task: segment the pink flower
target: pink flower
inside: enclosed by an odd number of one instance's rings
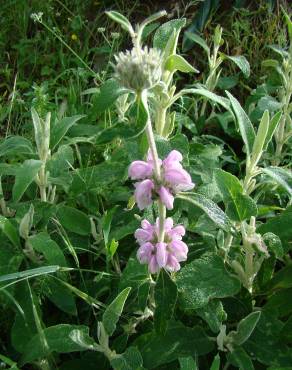
[[[128,171],[129,177],[133,180],[141,180],[147,178],[148,178],[152,175],[153,167],[152,165],[146,162],[142,161],[134,161],[130,166]]]
[[[174,193],[181,191],[185,191],[193,189],[194,185],[188,172],[184,170],[180,163],[182,160],[182,156],[180,152],[173,150],[168,155],[163,162],[164,175],[164,179],[166,183],[167,183]]]
[[[136,189],[134,195],[139,209],[142,210],[148,206],[152,204],[152,191],[154,188],[154,184],[152,180],[147,179],[137,183],[135,185]]]
[[[174,197],[166,187],[163,186],[162,185],[158,191],[158,194],[162,203],[166,206],[167,209],[169,210],[173,209]]]
[[[180,262],[185,261],[187,258],[188,248],[186,244],[180,240],[185,233],[185,228],[181,225],[173,226],[173,222],[172,218],[167,218],[164,223],[165,238],[163,242],[158,242],[159,219],[157,219],[155,224],[151,225],[147,220],[143,220],[141,224],[142,228],[135,231],[135,236],[140,246],[137,252],[137,257],[140,263],[144,264],[148,264],[149,273],[156,273],[162,268],[172,272],[180,270]]]
[[[149,149],[147,157],[147,161],[133,161],[129,168],[129,177],[134,180],[144,180],[144,181],[136,183],[135,199],[139,208],[143,209],[150,205],[154,196],[158,196],[167,209],[173,209],[174,198],[175,194],[181,191],[186,191],[191,190],[194,186],[191,177],[187,171],[182,168],[181,162],[183,158],[181,153],[176,150],[172,150],[164,160],[159,159],[159,163],[161,171],[161,178],[159,184],[154,176],[153,170],[154,164],[151,152]],[[146,183],[146,179],[149,181]]]

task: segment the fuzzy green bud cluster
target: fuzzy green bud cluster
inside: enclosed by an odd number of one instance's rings
[[[116,61],[115,70],[116,79],[119,81],[122,86],[133,91],[138,92],[151,88],[157,84],[161,80],[162,70],[161,66],[162,62],[161,52],[156,49],[146,47],[142,48],[134,47],[131,51],[121,52],[115,56]]]
[[[35,139],[37,147],[38,154],[40,159],[45,163],[50,156],[50,147],[49,149],[50,141],[50,125],[51,115],[49,112],[46,116],[45,120],[41,119],[38,114],[34,108],[32,108],[32,115],[35,134]]]

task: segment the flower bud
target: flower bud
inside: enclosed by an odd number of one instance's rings
[[[123,87],[138,92],[151,88],[157,84],[160,81],[162,72],[161,66],[162,60],[160,52],[155,49],[146,47],[142,49],[134,47],[131,51],[122,52],[115,56],[116,61],[115,70],[115,74],[117,79]]]
[[[29,236],[30,230],[32,226],[34,213],[34,209],[33,205],[31,205],[28,212],[25,214],[20,223],[19,228],[19,234],[22,238],[27,239]]]

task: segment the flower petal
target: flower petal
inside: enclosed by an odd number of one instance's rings
[[[173,240],[169,245],[171,251],[170,254],[174,256],[179,262],[187,260],[187,258],[188,248],[186,244],[180,240]]]
[[[142,161],[136,161],[132,162],[129,168],[128,173],[129,177],[133,180],[141,180],[150,177],[152,174],[153,168],[149,163]]]
[[[181,162],[183,158],[182,154],[178,151],[176,150],[172,150],[168,155],[163,161],[163,165],[165,169],[170,168],[177,165],[179,161],[180,162]]]
[[[167,270],[171,272],[174,272],[180,270],[180,265],[178,261],[173,255],[169,254],[167,262],[166,269]]]
[[[173,196],[166,187],[162,186],[161,186],[158,192],[160,198],[162,202],[166,207],[169,210],[173,209],[174,196],[173,198]]]
[[[153,274],[158,272],[159,270],[159,266],[157,262],[156,257],[157,256],[153,255],[150,260],[148,267],[150,273]]]
[[[156,245],[156,259],[159,266],[160,268],[165,267],[167,261],[168,255],[168,253],[166,249],[167,245],[167,244],[162,242],[158,242]]]
[[[139,244],[142,244],[146,242],[151,240],[152,238],[152,233],[148,233],[150,232],[148,231],[140,228],[136,230],[134,235],[136,239]]]
[[[136,189],[134,195],[139,209],[141,210],[152,204],[152,191],[154,188],[154,184],[152,180],[146,179],[145,181],[139,182],[135,184]]]
[[[177,225],[168,232],[168,236],[169,235],[171,239],[176,240],[180,240],[185,234],[185,229],[183,225]]]
[[[147,242],[140,247],[137,252],[137,259],[138,259],[140,263],[144,264],[145,263],[149,263],[152,257],[152,251],[154,250],[154,246],[151,243]]]

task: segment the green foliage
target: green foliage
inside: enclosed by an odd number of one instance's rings
[[[181,298],[181,302],[184,308],[188,310],[197,309],[202,307],[209,303],[213,298],[223,298],[237,293],[240,289],[240,284],[236,277],[233,276],[228,273],[220,257],[213,254],[206,254],[201,257],[193,261],[184,267],[177,277],[176,281]]]
[[[159,275],[155,288],[155,292],[154,295],[156,307],[154,317],[154,325],[156,330],[159,335],[164,335],[167,329],[167,322],[172,318],[177,298],[177,288],[175,283],[173,282],[168,274],[162,270]]]
[[[290,370],[292,361],[292,270],[291,266],[292,212],[291,139],[292,29],[288,2],[234,0],[230,4],[217,0],[193,1],[164,4],[167,11],[156,11],[153,3],[72,1],[39,2],[6,1],[0,8],[0,123],[2,136],[0,143],[0,367],[13,369],[32,368],[69,370],[88,369],[142,370],[149,369],[216,370],[236,367],[241,370]],[[183,225],[187,233],[181,237],[188,248],[187,260],[182,255],[178,272],[160,269],[159,274],[149,274],[148,264],[141,264],[137,257],[138,244],[134,233],[145,219],[153,224],[162,211],[158,205],[156,191],[152,193],[153,204],[143,210],[138,209],[133,196],[135,188],[127,173],[132,161],[146,160],[150,143],[149,124],[154,130],[153,142],[162,161],[172,150],[179,150],[183,157],[181,164],[190,174],[195,189],[186,192],[178,186],[173,209],[166,211],[176,225]],[[143,64],[144,68],[156,69],[158,83],[147,91],[147,105],[144,93],[126,90],[116,78],[115,55],[132,47],[159,50],[162,65]],[[166,235],[168,251],[175,247]],[[154,245],[158,239],[151,235],[151,241]],[[180,167],[176,162],[173,175]]]
[[[106,309],[103,315],[103,319],[102,321],[105,329],[108,335],[111,336],[115,330],[116,329],[116,325],[123,310],[125,302],[128,296],[131,289],[132,288],[127,288],[122,291]]]
[[[216,182],[221,193],[226,207],[226,213],[230,218],[231,220],[238,221],[242,221],[246,219],[250,219],[251,216],[257,216],[257,208],[256,204],[251,197],[244,194],[242,185],[238,179],[233,175],[229,173],[222,170],[215,171],[215,176]]]

